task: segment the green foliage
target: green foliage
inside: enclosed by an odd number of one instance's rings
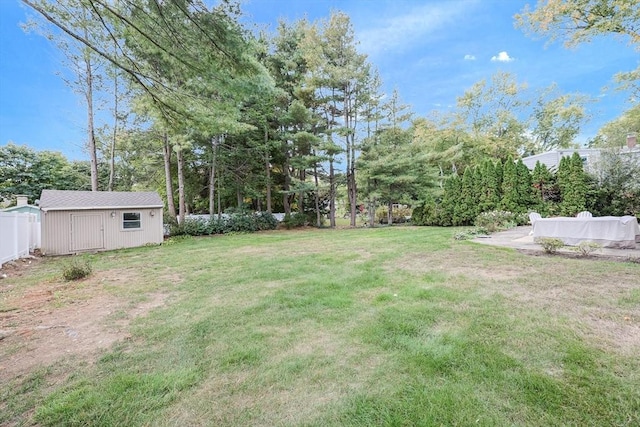
[[[598,160],[595,164],[595,175],[593,179],[587,186],[587,210],[601,216],[610,215],[618,216],[627,215],[634,215],[640,213],[640,183],[637,178],[640,174],[640,161],[636,156],[630,155],[616,148],[604,148],[600,153]]]
[[[268,230],[272,230],[276,228],[278,224],[277,219],[271,214],[267,212],[250,213],[243,212],[239,213],[225,214],[220,217],[216,215],[210,218],[199,217],[193,218],[186,218],[180,223],[175,222],[170,225],[170,235],[175,236],[186,235],[193,236],[223,234],[234,232],[252,232]]]
[[[491,231],[483,227],[474,227],[474,228],[456,233],[453,238],[456,240],[468,240],[473,239],[479,236],[484,236],[488,235]]]
[[[74,190],[86,190],[91,188],[89,171],[82,162],[69,162],[60,152],[42,151],[37,151],[26,146],[17,145],[10,142],[5,146],[0,147],[0,198],[4,197],[10,199],[16,195],[27,195],[30,203],[34,203],[39,198],[43,189]]]
[[[573,216],[586,209],[587,183],[587,177],[583,170],[583,162],[580,155],[575,151],[571,157],[563,157],[564,162],[561,160],[560,166],[558,172],[558,182],[561,192],[562,200],[560,204],[561,214],[569,216]]]
[[[309,219],[304,213],[294,212],[290,214],[286,214],[282,222],[286,229],[305,227],[309,224]]]
[[[424,226],[428,226],[439,225],[438,212],[439,207],[433,197],[429,195],[427,195],[424,201],[419,205],[415,207],[411,213],[411,221],[413,225]]]
[[[541,245],[545,253],[552,254],[556,253],[558,249],[559,249],[565,246],[563,241],[561,239],[544,237],[545,238],[538,238],[535,242]]]
[[[527,166],[523,163],[522,159],[518,159],[516,164],[517,190],[518,199],[517,202],[518,207],[517,212],[522,213],[527,211],[533,205],[533,191],[531,174]]]
[[[479,198],[479,206],[480,212],[490,211],[496,209],[499,205],[501,193],[497,172],[497,167],[492,160],[486,159],[480,170],[480,185],[478,190]]]
[[[445,180],[443,197],[440,205],[439,224],[443,226],[460,225],[454,221],[454,214],[457,202],[461,197],[461,179],[456,175],[454,175],[449,177]]]
[[[561,199],[556,185],[555,184],[555,177],[549,170],[546,165],[537,161],[532,174],[531,178],[533,190],[532,191],[532,205],[534,210],[544,215],[549,215],[555,204]]]
[[[478,215],[475,220],[475,225],[484,229],[490,232],[493,232],[512,228],[518,225],[518,215],[508,211],[491,211],[487,212],[484,212]]]
[[[83,259],[75,257],[73,257],[71,261],[63,266],[63,270],[62,275],[65,280],[70,281],[82,279],[89,276],[93,270],[91,265],[88,260]]]
[[[395,224],[405,223],[412,214],[412,210],[408,207],[402,206],[392,208],[392,222]],[[381,206],[376,209],[375,215],[377,222],[381,224],[386,224],[388,221],[388,206]]]
[[[519,204],[518,177],[515,163],[512,157],[510,155],[505,161],[504,166],[504,170],[502,184],[502,199],[500,205],[504,211],[516,212],[519,211]]]
[[[472,223],[478,212],[479,204],[479,195],[475,190],[473,170],[469,167],[467,167],[464,172],[462,179],[460,197],[455,205],[453,219],[453,223],[456,225],[469,225]]]
[[[591,255],[592,253],[601,249],[602,245],[596,242],[585,241],[581,241],[579,244],[571,248],[581,256],[585,257]]]

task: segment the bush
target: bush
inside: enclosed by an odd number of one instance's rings
[[[490,233],[484,228],[482,227],[476,227],[465,231],[459,232],[454,235],[454,240],[468,240],[478,237],[476,236],[487,235]]]
[[[571,249],[576,251],[579,255],[585,257],[590,255],[594,252],[600,250],[603,246],[595,242],[583,241],[576,246]]]
[[[558,249],[564,246],[564,242],[560,239],[556,238],[539,238],[536,242],[541,245],[545,253],[552,254],[556,253]]]
[[[411,208],[407,207],[396,207],[392,209],[392,222],[398,224],[407,222],[408,218],[411,218],[412,212]],[[381,224],[386,224],[388,221],[388,206],[382,206],[377,209],[376,210],[375,214],[377,222]]]
[[[411,214],[411,220],[412,224],[420,226],[428,226],[439,225],[438,214],[437,205],[433,198],[428,198],[426,201],[414,208]]]
[[[92,273],[92,267],[88,261],[79,259],[74,257],[72,261],[64,266],[62,275],[64,279],[68,281],[77,280],[84,278],[88,276]]]
[[[290,214],[286,214],[283,220],[283,224],[287,229],[303,227],[308,225],[308,219],[306,215],[302,213],[295,212]]]
[[[210,218],[197,217],[193,218],[187,218],[181,223],[174,223],[170,224],[170,236],[176,236],[185,235],[194,236],[244,232],[251,232],[276,229],[278,223],[277,219],[270,213],[266,212],[251,213],[243,212],[237,213],[225,214],[219,217],[216,215]]]
[[[478,227],[484,228],[489,232],[493,232],[515,227],[518,223],[518,221],[522,221],[521,215],[518,215],[508,211],[493,210],[495,211],[483,212],[476,217],[475,224]]]

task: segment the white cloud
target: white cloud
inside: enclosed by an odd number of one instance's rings
[[[476,57],[474,55],[468,54],[464,56],[464,60],[473,61],[477,60],[476,59]]]
[[[505,62],[510,62],[514,60],[514,58],[510,57],[506,51],[502,51],[497,55],[492,57],[490,61]]]
[[[370,27],[357,30],[356,34],[362,51],[370,55],[375,55],[387,51],[402,51],[424,42],[427,37],[459,24],[459,20],[464,16],[468,15],[471,5],[477,3],[477,0],[470,0],[466,1],[446,2],[438,4],[429,4],[414,8],[401,15],[393,16]]]

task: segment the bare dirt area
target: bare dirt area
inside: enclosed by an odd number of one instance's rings
[[[60,281],[39,283],[24,289],[15,289],[11,283],[10,277],[28,274],[28,270],[40,261],[37,257],[29,260],[20,260],[0,270],[6,277],[0,281],[0,383],[4,382],[40,367],[45,367],[59,360],[70,357],[79,362],[93,362],[99,353],[116,342],[129,338],[129,323],[137,317],[143,316],[152,309],[163,305],[168,295],[159,293],[147,295],[135,302],[115,295],[114,291],[108,292],[104,286],[125,286],[127,282],[122,270],[95,273],[84,280],[69,282]]]

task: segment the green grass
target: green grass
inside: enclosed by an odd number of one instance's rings
[[[290,231],[190,239],[159,247],[148,247],[86,256],[99,279],[84,284],[135,302],[159,292],[169,295],[164,305],[129,323],[131,338],[118,343],[89,364],[68,359],[0,385],[0,424],[81,425],[243,425],[298,426],[443,425],[545,425],[628,426],[640,424],[640,340],[633,340],[640,317],[640,268],[639,264],[528,256],[513,251],[452,240],[455,229],[391,227],[376,229]],[[9,279],[16,290],[27,289],[43,281],[55,284],[64,260],[51,259],[19,279]],[[109,320],[114,322],[127,317],[120,311]],[[115,285],[118,277],[126,279],[126,287]]]

